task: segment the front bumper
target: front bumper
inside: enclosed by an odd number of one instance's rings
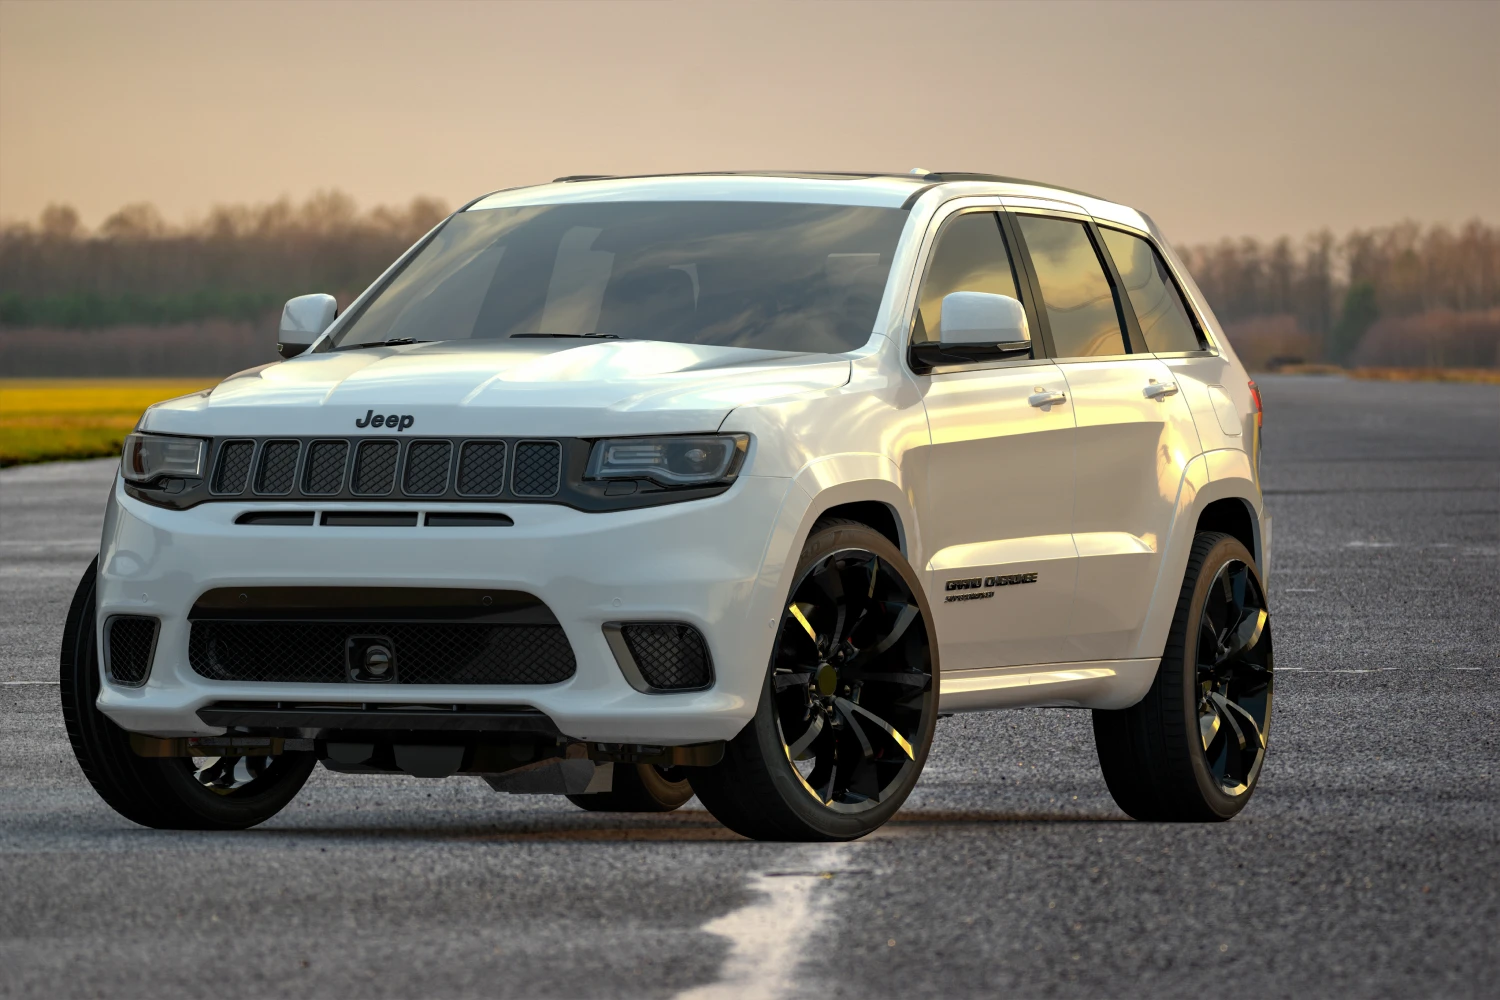
[[[754,714],[780,610],[785,565],[807,500],[788,478],[744,476],[718,497],[638,510],[590,514],[554,505],[394,503],[386,509],[507,513],[515,522],[510,527],[365,527],[236,525],[239,513],[277,509],[270,503],[208,503],[182,512],[157,508],[127,496],[118,479],[108,506],[99,566],[97,622],[116,614],[155,615],[161,622],[154,663],[142,688],[119,687],[103,679],[97,707],[126,730],[162,736],[218,735],[224,730],[203,723],[197,711],[215,702],[288,701],[351,704],[519,705],[544,711],[565,735],[581,740],[672,745],[732,738]],[[188,661],[189,609],[206,590],[233,586],[488,587],[529,592],[548,604],[572,644],[578,667],[572,679],[552,685],[389,685],[214,681],[195,674]],[[627,683],[605,637],[605,621],[687,621],[704,635],[714,664],[715,684],[705,691],[643,694]],[[326,503],[318,510],[367,510],[370,505]]]

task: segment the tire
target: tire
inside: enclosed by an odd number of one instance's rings
[[[612,791],[585,795],[568,795],[568,799],[585,810],[597,812],[667,812],[675,810],[691,799],[694,793],[690,784],[676,768],[662,768],[647,764],[615,764]]]
[[[690,769],[689,783],[707,809],[728,828],[753,839],[783,841],[839,841],[859,838],[878,828],[898,810],[915,785],[928,754],[936,722],[938,657],[931,639],[932,615],[919,579],[890,540],[861,523],[829,519],[815,525],[799,559],[787,608],[783,611],[754,719],[727,745],[723,761],[711,767]]]
[[[1139,821],[1212,822],[1230,819],[1244,808],[1257,785],[1268,743],[1274,670],[1269,613],[1264,588],[1252,556],[1240,541],[1224,533],[1204,532],[1196,535],[1158,674],[1143,700],[1128,709],[1092,712],[1096,749],[1107,786],[1120,808]]]
[[[83,575],[68,612],[60,654],[60,695],[65,725],[77,761],[95,791],[115,812],[140,825],[161,829],[224,830],[249,828],[274,816],[299,792],[317,762],[313,753],[291,753],[261,758],[142,758],[133,752],[126,733],[95,707],[101,681],[95,626],[96,560]]]

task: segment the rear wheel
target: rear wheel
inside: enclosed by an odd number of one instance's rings
[[[866,835],[887,821],[900,807],[918,779],[931,742],[937,714],[937,659],[928,634],[931,616],[919,581],[897,548],[882,535],[859,523],[829,520],[816,525],[802,552],[754,719],[727,745],[724,759],[714,767],[693,769],[689,780],[704,805],[725,825],[748,837],[765,840],[848,840]]]
[[[291,753],[267,757],[173,758],[143,758],[133,753],[128,735],[94,706],[101,686],[95,627],[96,559],[81,579],[66,620],[60,660],[60,693],[65,724],[78,763],[99,796],[121,815],[141,825],[167,829],[244,829],[262,822],[279,812],[299,791],[317,762],[313,753]]]
[[[1196,536],[1158,676],[1143,700],[1129,709],[1093,712],[1096,747],[1107,785],[1119,806],[1135,819],[1165,821],[1221,821],[1233,817],[1245,806],[1259,779],[1268,743],[1274,666],[1268,605],[1253,557],[1238,540],[1226,534],[1206,532]]]
[[[679,769],[645,764],[615,764],[613,770],[612,788],[609,792],[566,796],[576,805],[586,810],[601,812],[668,812],[678,808],[692,798],[694,793],[691,786]]]

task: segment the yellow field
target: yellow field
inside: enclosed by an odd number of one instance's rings
[[[154,402],[194,392],[215,384],[213,379],[0,379],[0,466],[63,459],[78,459],[119,455],[125,435],[133,428],[142,411]]]

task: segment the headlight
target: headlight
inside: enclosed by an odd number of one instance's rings
[[[736,475],[750,437],[745,434],[607,439],[595,442],[585,474],[588,479],[648,479],[664,486],[703,485],[731,480]]]
[[[163,476],[201,478],[203,474],[203,462],[206,442],[202,439],[141,433],[132,433],[126,437],[122,459],[122,475],[129,482],[148,482]]]

